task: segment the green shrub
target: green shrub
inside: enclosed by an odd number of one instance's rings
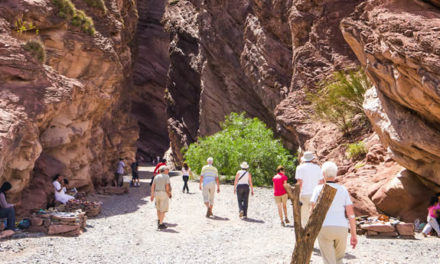
[[[35,34],[38,35],[39,33],[39,29],[31,22],[24,21],[21,19],[17,19],[15,22],[15,31],[20,34],[22,34],[25,32],[31,31],[35,31]]]
[[[106,14],[107,10],[107,9],[103,0],[82,0],[88,5],[92,7],[97,8],[105,12]]]
[[[76,12],[76,9],[73,3],[69,0],[52,0],[55,5],[58,9],[58,16],[63,17],[61,18],[66,18],[70,16],[74,16]]]
[[[253,181],[255,185],[271,185],[273,176],[278,165],[283,165],[289,178],[293,178],[295,169],[295,158],[286,150],[278,139],[274,139],[273,133],[263,122],[256,118],[246,118],[244,114],[231,113],[221,125],[222,130],[215,134],[207,137],[199,138],[198,142],[191,144],[188,149],[183,150],[185,159],[195,172],[200,173],[201,169],[206,163],[206,159],[211,156],[214,158],[214,164],[218,169],[220,174],[226,175],[228,179],[233,179],[242,161],[247,161],[251,169],[249,169],[253,176]]]
[[[356,115],[360,115],[363,123],[368,124],[368,120],[363,110],[364,95],[366,91],[372,85],[362,70],[358,70],[356,71],[343,71],[335,72],[331,80],[320,83],[318,92],[315,93],[307,92],[307,98],[311,103],[317,117],[331,122],[336,124],[345,134],[349,134],[353,125],[352,121]]]
[[[81,10],[77,10],[76,8],[70,0],[52,0],[58,9],[58,16],[69,20],[72,25],[78,27],[84,32],[92,36],[94,35],[96,31],[94,25],[92,18],[88,16]]]
[[[40,40],[28,40],[23,46],[24,49],[28,51],[41,63],[45,63],[46,57],[46,53],[44,45]]]
[[[347,158],[350,159],[356,160],[363,157],[367,154],[368,151],[363,141],[358,141],[360,142],[350,144],[349,143],[347,147],[346,154]]]

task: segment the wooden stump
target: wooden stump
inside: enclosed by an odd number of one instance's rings
[[[301,212],[299,194],[300,196],[300,188],[298,183],[293,188],[290,184],[285,184],[284,187],[288,194],[289,198],[292,202],[294,214],[294,224],[296,241],[294,251],[291,260],[291,264],[308,264],[312,254],[314,243],[321,228],[326,215],[331,205],[337,190],[329,185],[325,184],[320,194],[307,224],[304,228],[301,225]]]

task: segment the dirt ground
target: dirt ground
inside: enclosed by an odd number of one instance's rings
[[[233,192],[233,186],[222,184],[220,193],[215,196],[214,218],[210,219],[205,218],[206,211],[202,201],[202,196],[197,183],[190,182],[190,194],[183,194],[181,190],[183,183],[180,176],[172,177],[173,196],[170,206],[170,210],[165,219],[169,227],[166,231],[157,231],[157,218],[155,209],[149,198],[149,182],[147,178],[151,177],[152,167],[144,167],[141,176],[141,187],[132,187],[129,194],[118,196],[98,196],[103,202],[103,211],[99,217],[88,220],[87,231],[78,237],[70,238],[45,236],[41,237],[14,239],[0,242],[0,263],[136,263],[289,263],[294,244],[294,233],[293,226],[281,227],[270,188],[255,188],[255,196],[251,197],[247,221],[239,220],[237,202]],[[356,250],[348,249],[344,263],[440,263],[440,238],[431,238],[424,239],[418,234],[416,240],[388,239],[371,239],[361,236]],[[317,242],[312,257],[312,263],[322,263]],[[289,217],[292,221],[292,209],[289,205]]]

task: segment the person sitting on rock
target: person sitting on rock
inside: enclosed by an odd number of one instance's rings
[[[0,188],[0,218],[7,218],[7,229],[14,231],[15,231],[15,213],[14,204],[9,204],[6,199],[6,192],[10,190],[13,186],[8,182],[4,182],[2,186]]]
[[[74,197],[65,193],[66,191],[64,184],[63,176],[59,175],[61,174],[56,174],[53,179],[53,185],[55,189],[55,200],[65,205],[70,200],[74,199]]]
[[[428,208],[427,224],[425,226],[422,232],[422,234],[426,237],[432,230],[433,228],[436,232],[438,237],[440,237],[440,229],[438,220],[437,220],[440,215],[440,193],[437,193],[436,196],[432,197]]]

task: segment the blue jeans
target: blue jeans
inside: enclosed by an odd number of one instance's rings
[[[11,208],[0,208],[0,218],[7,218],[7,229],[14,230],[15,230],[15,211],[14,207],[9,207]]]
[[[188,184],[189,176],[185,175],[183,177],[184,184],[183,188],[183,192],[184,192],[186,188],[187,192],[189,192]]]

